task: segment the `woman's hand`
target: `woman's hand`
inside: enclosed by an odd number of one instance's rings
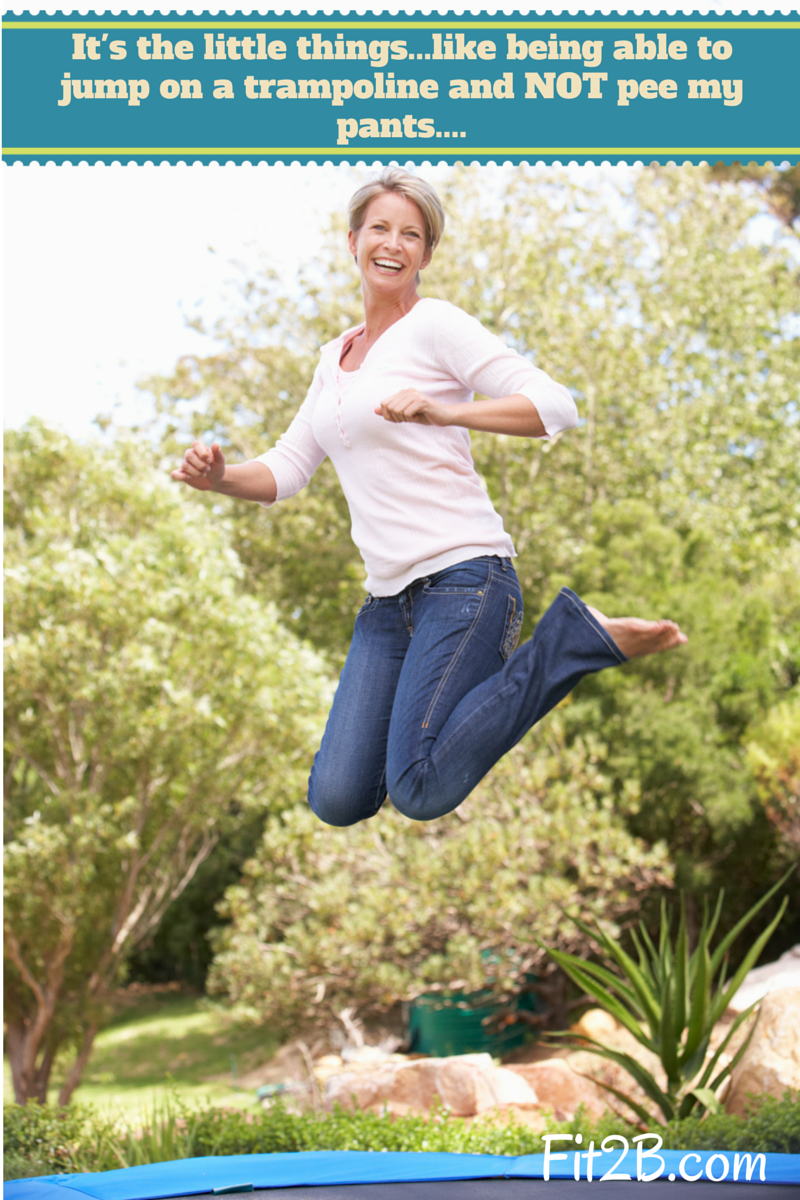
[[[434,400],[414,388],[400,390],[375,407],[376,414],[391,422],[411,422],[423,424],[443,426],[449,424],[449,406]]]
[[[414,389],[403,389],[382,402],[374,411],[385,419],[394,422],[411,422],[439,426],[456,426],[472,430],[528,437],[545,437],[547,433],[536,408],[528,398],[520,393],[505,397],[462,403],[443,404]]]
[[[225,474],[225,460],[218,443],[214,443],[210,448],[200,441],[195,441],[187,451],[179,468],[171,473],[171,479],[186,483],[197,490],[205,491],[217,489]]]

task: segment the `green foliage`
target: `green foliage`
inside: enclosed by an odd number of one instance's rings
[[[263,836],[265,813],[260,809],[239,814],[235,823],[227,826],[214,851],[200,867],[192,880],[172,904],[153,934],[133,950],[126,967],[126,981],[131,982],[160,983],[175,981],[202,994],[213,954],[208,935],[219,922],[217,908],[227,888],[240,880],[244,865]]]
[[[749,730],[747,749],[748,764],[755,779],[759,798],[771,823],[779,830],[787,855],[795,858],[800,852],[800,689],[795,688],[787,700],[775,706],[762,721]]]
[[[104,1013],[105,997],[132,949],[154,928],[239,813],[275,809],[298,800],[331,691],[323,661],[279,623],[277,612],[241,592],[242,569],[228,543],[226,525],[185,500],[145,462],[137,445],[81,446],[35,422],[6,439],[5,837],[6,1021],[16,1098],[43,1097],[58,1047],[73,1042],[81,1047],[62,1091],[65,1100],[77,1083]]]
[[[362,1012],[385,1010],[399,999],[430,990],[494,988],[498,994],[513,991],[542,957],[535,934],[571,949],[587,944],[562,915],[564,906],[584,916],[621,918],[639,907],[641,893],[670,881],[664,847],[649,847],[630,837],[616,816],[592,739],[566,747],[557,721],[551,721],[535,747],[517,746],[453,816],[426,823],[408,822],[387,804],[375,819],[342,831],[323,826],[308,810],[294,809],[270,819],[258,855],[247,864],[242,885],[229,889],[222,912],[229,921],[216,935],[217,953],[209,979],[209,990],[226,995],[241,1016],[272,1023],[326,1022],[343,1006],[352,1004]]]
[[[715,182],[744,180],[754,185],[775,217],[800,236],[796,223],[800,217],[800,165],[778,168],[772,163],[760,167],[755,162],[726,164],[720,162],[706,168],[709,178]]]
[[[32,1103],[26,1106],[14,1104],[3,1106],[3,1123],[4,1178],[17,1178],[22,1176],[15,1173],[17,1165],[25,1164],[24,1175],[41,1175],[74,1170],[76,1148],[80,1141],[87,1119],[86,1110],[75,1107],[60,1108]],[[97,1131],[102,1135],[102,1122],[97,1122]]]
[[[776,916],[750,947],[732,977],[727,979],[729,946],[788,878],[788,872],[711,951],[711,944],[723,906],[724,892],[720,892],[713,916],[705,911],[694,951],[690,953],[685,907],[682,901],[676,941],[671,940],[671,918],[663,901],[658,946],[653,943],[643,921],[633,936],[638,962],[596,924],[593,929],[574,917],[576,926],[600,945],[607,962],[616,964],[617,970],[551,949],[550,955],[578,986],[591,995],[627,1029],[641,1045],[659,1057],[667,1079],[666,1091],[635,1056],[609,1048],[590,1038],[586,1050],[621,1065],[660,1110],[664,1121],[687,1117],[695,1108],[719,1110],[716,1091],[733,1070],[746,1049],[749,1037],[723,1067],[719,1063],[738,1028],[750,1017],[755,1004],[738,1015],[711,1056],[707,1058],[712,1032],[747,974],[756,962],[784,914],[789,898],[785,897]],[[620,1098],[646,1123],[651,1114],[628,1095],[601,1082],[601,1086]]]
[[[542,1152],[541,1135],[512,1121],[465,1122],[451,1117],[446,1110],[434,1111],[429,1118],[411,1115],[391,1119],[372,1113],[337,1109],[331,1114],[291,1114],[278,1102],[268,1110],[252,1115],[209,1108],[190,1110],[169,1103],[152,1112],[143,1130],[137,1131],[84,1107],[55,1111],[33,1104],[26,1107],[10,1106],[4,1109],[4,1179],[27,1175],[98,1170],[197,1156],[329,1150],[418,1151],[522,1155]],[[752,1103],[746,1118],[724,1114],[673,1121],[658,1130],[667,1149],[800,1153],[800,1100],[787,1092],[782,1101],[765,1095]],[[582,1134],[584,1146],[593,1140],[598,1145],[614,1132],[630,1139],[638,1130],[610,1113],[595,1123],[580,1110],[571,1121],[546,1120],[546,1131]]]
[[[670,655],[654,656],[584,680],[562,711],[568,739],[588,728],[601,730],[606,749],[605,767],[621,810],[627,814],[631,830],[648,841],[667,840],[676,865],[677,883],[691,892],[710,890],[721,880],[708,870],[709,861],[736,855],[737,896],[728,899],[732,924],[775,877],[775,839],[758,809],[752,775],[743,762],[748,730],[790,690],[800,659],[792,640],[800,631],[800,559],[795,555],[757,580],[744,581],[702,530],[673,528],[640,499],[627,499],[614,503],[595,503],[593,529],[571,574],[553,578],[553,584],[567,583],[601,611],[672,615],[689,634],[689,646]]]

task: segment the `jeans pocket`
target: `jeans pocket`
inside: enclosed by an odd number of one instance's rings
[[[432,575],[425,584],[423,590],[426,595],[438,595],[469,594],[482,596],[487,588],[492,568],[480,562],[474,565],[468,561],[443,570]]]
[[[377,604],[377,598],[368,593],[364,603],[356,615],[356,619],[363,614],[367,612]]]
[[[504,630],[500,648],[501,657],[506,661],[510,658],[519,643],[523,618],[523,609],[522,604],[514,595],[508,596]]]

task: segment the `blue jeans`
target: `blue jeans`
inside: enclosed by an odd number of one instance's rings
[[[522,594],[511,560],[485,556],[463,562],[416,581],[395,597],[368,598],[356,617],[353,639],[309,782],[309,806],[322,821],[333,826],[348,826],[376,815],[388,793],[395,808],[414,820],[434,820],[458,807],[496,762],[586,675],[628,660],[571,589],[563,588],[525,643],[516,649],[522,617]]]

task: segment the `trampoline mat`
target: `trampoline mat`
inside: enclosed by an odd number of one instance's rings
[[[576,1181],[569,1179],[534,1179],[481,1178],[463,1180],[299,1186],[266,1189],[263,1200],[549,1200],[619,1200],[620,1182],[624,1188],[628,1181]],[[640,1200],[733,1200],[734,1196],[742,1200],[800,1200],[800,1193],[795,1185],[745,1182],[693,1182],[658,1179],[643,1185],[632,1179],[629,1184],[644,1189]],[[229,1200],[245,1200],[244,1195],[231,1196]],[[206,1200],[196,1195],[185,1200]],[[208,1200],[221,1200],[211,1193]]]

